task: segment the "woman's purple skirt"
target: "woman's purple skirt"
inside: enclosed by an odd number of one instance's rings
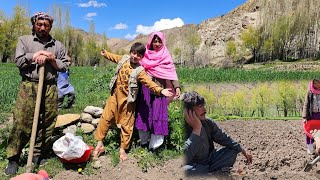
[[[138,130],[146,131],[150,131],[152,134],[159,135],[168,135],[168,108],[167,101],[165,96],[157,96],[153,94],[151,94],[149,89],[146,86],[142,85],[142,87],[138,95],[137,102],[136,114],[136,118],[135,125]]]

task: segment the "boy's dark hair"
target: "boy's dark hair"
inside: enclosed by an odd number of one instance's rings
[[[201,105],[205,105],[205,99],[200,95],[196,92],[195,91],[191,91],[193,92],[184,93],[181,95],[181,99],[183,102],[183,104],[184,108],[188,109],[192,109],[195,106]]]
[[[145,45],[139,42],[134,43],[131,47],[130,52],[130,53],[133,52],[134,52],[140,55],[144,56],[146,50]]]

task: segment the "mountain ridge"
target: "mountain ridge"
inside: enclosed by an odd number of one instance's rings
[[[196,31],[201,40],[199,45],[195,50],[194,56],[200,60],[203,65],[209,65],[222,66],[228,62],[232,63],[232,60],[226,54],[226,44],[230,39],[241,43],[240,35],[242,31],[246,29],[250,26],[256,27],[260,24],[259,17],[259,13],[261,8],[261,4],[259,0],[247,0],[246,2],[227,13],[223,15],[204,20],[199,24],[188,24],[178,27],[160,31],[165,34],[168,48],[172,55],[175,62],[178,62],[176,55],[173,53],[176,49],[184,46],[184,39],[193,28]],[[126,39],[116,38],[107,38],[107,45],[112,52],[118,52],[122,51],[128,52],[132,44],[136,42],[147,43],[148,35],[139,34],[137,37],[130,41]],[[183,59],[187,59],[191,57],[181,55]],[[103,38],[97,38],[98,41]]]

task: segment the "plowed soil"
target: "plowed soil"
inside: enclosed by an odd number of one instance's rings
[[[313,180],[320,179],[320,161],[318,166],[314,166],[310,172],[303,172],[305,162],[313,159],[313,156],[307,155],[305,147],[305,137],[301,125],[301,121],[297,120],[292,121],[274,120],[230,120],[226,121],[218,122],[219,126],[227,132],[231,137],[239,142],[249,151],[253,154],[253,162],[250,166],[245,164],[245,159],[240,153],[233,168],[230,173],[222,172],[213,173],[200,177],[185,177],[181,168],[183,164],[183,157],[176,159],[169,160],[160,166],[150,168],[147,172],[143,172],[138,166],[136,160],[132,157],[127,161],[121,163],[115,167],[112,166],[108,155],[99,157],[103,167],[97,170],[97,172],[91,175],[83,175],[73,171],[65,171],[58,174],[54,177],[54,180],[69,179],[86,179],[90,180],[101,179],[161,179],[165,180],[182,179],[271,179],[281,179],[285,180],[292,179],[304,179]]]

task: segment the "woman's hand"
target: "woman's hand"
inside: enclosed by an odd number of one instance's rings
[[[161,90],[161,94],[162,94],[167,97],[170,97],[174,94],[172,93],[170,88],[165,88],[167,89],[163,89]]]
[[[173,99],[175,100],[179,98],[181,94],[181,91],[179,87],[175,89],[175,91],[176,93],[174,98]]]

